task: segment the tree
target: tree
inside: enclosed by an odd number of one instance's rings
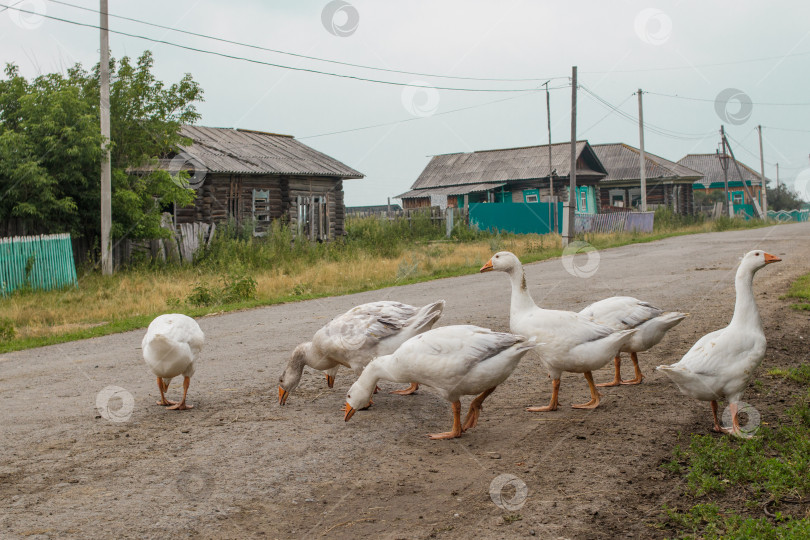
[[[775,211],[786,210],[796,210],[802,207],[803,202],[798,194],[784,184],[781,184],[776,188],[767,187],[768,208]]]
[[[99,83],[98,66],[89,74],[78,64],[63,74],[49,74],[27,81],[12,64],[6,67],[6,78],[0,84],[0,224],[14,222],[29,232],[68,232],[94,241],[100,234],[100,165],[102,157],[99,121]],[[154,62],[151,52],[145,51],[134,65],[128,57],[111,61],[111,129],[113,238],[155,238],[167,234],[160,227],[160,211],[166,204],[189,205],[196,195],[187,186],[182,176],[173,178],[168,172],[148,166],[186,142],[179,134],[180,124],[195,122],[199,117],[194,104],[202,99],[202,90],[189,74],[168,87],[151,73]]]

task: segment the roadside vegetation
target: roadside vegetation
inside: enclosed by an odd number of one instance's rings
[[[795,309],[804,310],[810,310],[810,274],[806,274],[793,283],[786,296],[788,298],[799,300],[791,306]]]
[[[79,288],[45,292],[21,290],[0,301],[0,353],[145,327],[154,316],[168,311],[184,313],[194,317],[278,303],[345,294],[477,272],[495,251],[510,250],[527,263],[562,256],[561,238],[558,234],[518,235],[479,231],[458,223],[449,239],[445,237],[444,227],[419,214],[410,219],[349,218],[346,238],[327,243],[296,241],[289,227],[277,222],[265,237],[253,237],[251,230],[232,225],[219,227],[212,244],[200,253],[192,265],[179,265],[139,261],[106,278],[93,267],[80,269]],[[736,219],[721,222],[678,216],[665,209],[657,211],[655,231],[651,234],[634,233],[588,234],[580,239],[599,249],[655,240],[670,236],[758,226],[763,224]]]
[[[780,392],[786,394],[787,409],[783,414],[769,422],[763,422],[751,439],[741,439],[716,435],[693,435],[685,447],[676,447],[671,461],[664,464],[664,468],[682,478],[685,498],[675,507],[664,507],[665,519],[661,526],[672,533],[673,538],[742,539],[810,539],[810,363],[786,369],[772,369],[766,374],[781,381]]]

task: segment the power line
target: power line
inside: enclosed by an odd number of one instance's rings
[[[296,138],[300,140],[353,132],[387,126],[401,124],[413,121],[426,119],[435,116],[439,116],[476,108],[482,107],[497,103],[514,100],[530,94],[522,94],[522,95],[490,101],[475,105],[445,111],[422,117],[415,117],[397,121],[376,124],[355,128],[323,133],[314,135],[310,135]],[[550,90],[553,90],[570,87],[570,85],[551,87]]]
[[[568,78],[564,76],[548,78],[491,78],[456,76],[426,73],[392,69],[365,65],[318,57],[271,48],[253,44],[167,26],[135,18],[111,14],[109,16],[118,19],[137,23],[161,29],[193,36],[248,48],[301,58],[346,66],[391,73],[403,74],[426,77],[460,80],[514,82],[529,82]],[[58,0],[47,0],[54,3],[97,14],[98,10],[81,6]]]
[[[789,128],[784,128],[771,126],[767,126],[763,125],[762,127],[771,130],[781,131],[792,132],[806,133],[810,133],[810,130],[806,130]]]
[[[563,79],[567,80],[568,76],[564,76],[533,78],[492,78],[455,76],[391,69],[311,56],[228,39],[167,26],[131,17],[115,15],[110,12],[109,16],[115,18],[166,30],[259,50],[301,58],[347,66],[378,71],[427,77],[464,80],[514,82],[527,82]],[[589,74],[634,73],[681,70],[705,67],[716,67],[728,65],[735,65],[773,60],[781,60],[785,58],[810,55],[810,51],[782,55],[732,61],[667,67],[645,68],[622,70],[596,71],[583,72]],[[48,0],[49,2],[89,12],[98,13],[97,10],[58,0]]]
[[[716,99],[698,98],[653,92],[649,91],[644,92],[653,95],[691,101],[708,102],[716,102]],[[765,106],[810,106],[810,103],[784,103],[762,102],[756,102],[750,101],[751,104]]]
[[[583,135],[599,124],[607,118],[616,112],[612,109],[610,109],[607,114],[606,114],[597,121],[584,130],[579,134]],[[629,99],[631,99],[634,94],[630,94],[618,105],[616,107],[617,110],[621,108]]]
[[[698,64],[691,64],[680,66],[664,67],[646,68],[622,70],[596,71],[589,71],[583,73],[590,74],[632,73],[683,70],[710,67],[718,67],[730,65],[735,65],[773,60],[782,60],[786,58],[810,55],[810,51],[791,53],[783,55],[764,57],[732,61]]]
[[[746,148],[741,141],[738,140],[733,137],[726,130],[726,136],[737,144],[739,149],[740,148],[748,154],[755,158],[759,159],[760,155]],[[777,162],[773,162],[765,160],[765,163],[771,166],[775,166]]]
[[[430,88],[441,90],[467,92],[507,93],[518,92],[533,92],[538,88],[507,89],[487,88],[469,88],[434,86],[421,85],[367,78],[353,75],[341,74],[306,68],[283,65],[215,51],[190,46],[168,41],[111,29],[107,29],[111,32],[116,34],[161,44],[195,52],[277,68],[329,76],[379,84],[407,87],[422,88]],[[0,4],[0,7],[10,8],[20,12],[37,15],[45,18],[78,26],[96,29],[102,29],[98,25],[79,22],[54,16],[14,7],[6,4]]]
[[[647,122],[643,122],[644,127],[652,132],[665,137],[682,140],[701,140],[712,134],[712,132],[702,134],[692,133],[685,133],[672,130]],[[630,114],[626,113],[618,108],[583,85],[579,85],[585,92],[607,108],[616,112],[619,116],[632,123],[638,126],[638,119]]]

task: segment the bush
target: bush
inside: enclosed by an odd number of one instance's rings
[[[663,232],[670,231],[685,227],[702,224],[705,220],[704,215],[684,215],[676,213],[669,207],[664,206],[656,208],[654,216],[654,232]]]
[[[198,307],[207,307],[224,304],[229,304],[243,302],[256,299],[257,293],[257,282],[250,276],[242,274],[232,274],[222,279],[222,286],[218,288],[213,287],[205,282],[201,282],[195,285],[191,293],[186,300],[187,304]]]

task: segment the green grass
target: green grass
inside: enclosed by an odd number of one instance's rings
[[[806,310],[810,310],[810,274],[806,274],[794,282],[785,297],[800,300],[800,301],[792,305],[793,309]]]
[[[795,382],[803,384],[810,385],[810,365],[806,364],[801,365],[796,367],[792,367],[787,369],[777,368],[770,369],[767,373],[772,376],[786,378]]]
[[[685,510],[664,507],[667,515],[666,526],[677,530],[680,538],[810,538],[810,515],[791,516],[787,508],[802,508],[794,503],[806,503],[810,494],[810,393],[798,394],[797,403],[786,411],[786,417],[772,425],[763,425],[751,439],[739,439],[727,436],[705,435],[693,435],[687,448],[676,447],[671,461],[661,466],[683,477],[686,484],[686,495],[701,501]],[[799,385],[806,391],[810,382],[810,365],[806,364],[786,370],[772,369],[768,375],[783,377]],[[745,512],[752,515],[740,515],[734,509],[724,508],[720,501],[741,500],[745,502]],[[761,517],[765,506],[773,517]]]
[[[747,540],[752,539],[765,539],[769,540],[788,539],[804,540],[810,537],[810,519],[793,519],[785,518],[777,513],[777,517],[772,520],[765,517],[759,518],[743,517],[733,512],[724,512],[715,504],[696,504],[687,513],[667,508],[666,510],[671,524],[676,526],[682,531],[678,538],[731,539]]]

